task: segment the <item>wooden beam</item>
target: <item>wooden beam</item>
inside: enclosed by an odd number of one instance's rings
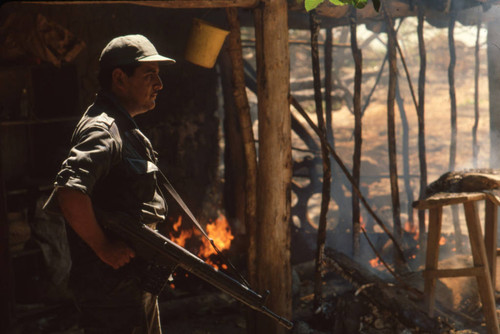
[[[249,8],[253,8],[257,6],[260,0],[160,0],[156,1],[152,0],[148,1],[125,1],[121,0],[113,1],[109,1],[103,0],[105,1],[21,1],[25,3],[41,5],[39,4],[50,5],[81,5],[94,4],[98,5],[107,4],[131,4],[143,6],[161,8],[184,9],[207,8],[225,8],[230,7]]]
[[[292,161],[291,152],[291,119],[288,99],[290,74],[289,69],[290,63],[288,43],[288,13],[286,0],[265,0],[255,11],[255,25],[257,72],[258,119],[259,131],[258,170],[257,174],[258,182],[257,215],[258,226],[257,273],[258,287],[263,291],[267,289],[271,291],[268,301],[268,307],[284,317],[291,317],[292,311],[290,249],[290,222]],[[263,318],[256,321],[256,333],[286,334],[284,328]]]

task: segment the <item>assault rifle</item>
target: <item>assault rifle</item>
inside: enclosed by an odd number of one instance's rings
[[[172,271],[178,266],[198,277],[231,296],[253,309],[263,313],[270,317],[285,327],[289,329],[293,328],[293,323],[286,319],[274,313],[265,306],[266,299],[269,293],[268,291],[262,296],[234,279],[213,267],[182,247],[176,244],[169,239],[147,226],[137,221],[127,214],[120,214],[104,215],[101,211],[98,220],[107,230],[123,239],[131,245],[135,251],[138,258],[151,264],[173,268]],[[164,278],[166,280],[168,276]]]

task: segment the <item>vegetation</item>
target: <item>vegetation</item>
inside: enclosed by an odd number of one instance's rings
[[[329,1],[333,4],[339,6],[347,5],[351,5],[355,7],[356,8],[363,8],[367,5],[368,1],[369,0],[327,0]],[[304,5],[306,10],[309,11],[315,9],[315,8],[326,0],[304,0]],[[372,2],[374,7],[376,11],[378,11],[380,7],[380,0],[373,0]]]

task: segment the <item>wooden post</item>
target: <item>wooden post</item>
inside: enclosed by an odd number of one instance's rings
[[[9,230],[7,218],[6,193],[4,183],[2,164],[0,159],[0,332],[6,331],[9,327],[12,320],[12,315],[11,311],[12,309],[11,300],[12,302],[11,270],[8,242],[8,234]],[[0,149],[0,158],[2,155]]]
[[[321,143],[323,174],[321,208],[318,226],[314,283],[314,296],[313,307],[317,307],[321,306],[322,300],[323,269],[323,254],[325,246],[326,238],[327,213],[330,199],[331,177],[331,170],[330,159],[327,147],[326,130],[322,105],[321,88],[321,80],[318,41],[318,37],[320,30],[320,20],[314,9],[310,14],[311,46],[311,54],[313,74],[314,88],[315,106],[318,124],[318,128],[321,133],[320,137]]]
[[[241,44],[240,25],[236,8],[227,8],[226,11],[230,29],[230,33],[228,37],[228,49],[231,61],[232,75],[233,94],[238,116],[238,122],[242,137],[245,166],[245,224],[247,231],[249,246],[248,253],[248,267],[250,283],[253,284],[256,280],[255,276],[256,272],[255,268],[256,250],[256,200],[257,196],[256,192],[257,184],[257,155],[256,151],[249,104],[245,89],[245,80]]]
[[[450,101],[450,111],[451,113],[450,118],[451,136],[450,141],[449,164],[449,170],[451,171],[455,170],[456,163],[457,147],[457,104],[456,99],[455,76],[456,54],[456,50],[454,38],[454,31],[456,20],[457,20],[458,10],[457,6],[453,6],[450,13],[448,32],[448,36],[450,59],[448,70],[449,89]],[[458,207],[454,206],[452,209],[452,218],[454,229],[454,236],[457,250],[460,254],[463,252],[462,245],[462,234],[459,219]]]
[[[475,57],[474,76],[474,122],[472,130],[472,134],[473,140],[472,144],[473,154],[473,164],[474,168],[477,168],[479,149],[480,148],[477,139],[477,132],[479,124],[479,120],[480,116],[479,111],[479,84],[480,62],[480,45],[481,43],[480,38],[480,34],[482,23],[480,20],[477,24],[476,37],[475,51],[474,53]]]
[[[244,170],[245,189],[244,218],[248,243],[247,265],[248,273],[248,278],[251,285],[256,284],[257,278],[256,264],[257,250],[257,214],[256,210],[257,206],[257,157],[249,105],[246,93],[244,68],[241,41],[240,24],[237,9],[233,8],[226,8],[226,14],[230,29],[230,33],[227,40],[228,50],[231,62],[231,80],[233,88],[233,96],[237,112],[238,127],[241,133],[244,162],[241,170]],[[255,313],[250,311],[247,314],[247,332],[252,334],[255,330]]]
[[[429,229],[426,253],[426,263],[425,267],[426,275],[424,276],[425,282],[424,294],[425,296],[425,302],[429,316],[433,316],[434,312],[435,300],[436,277],[433,272],[438,269],[439,251],[439,242],[442,224],[442,206],[437,207],[429,210]]]
[[[352,171],[354,180],[358,189],[360,186],[361,168],[362,132],[361,90],[362,78],[362,53],[358,46],[357,39],[357,10],[353,7],[349,17],[351,36],[351,48],[353,57],[355,64],[354,90],[353,99],[354,123],[354,141],[353,164]],[[359,199],[352,190],[352,212],[353,234],[353,254],[356,258],[360,256],[360,244],[361,222],[360,204]]]
[[[489,106],[490,128],[490,168],[499,168],[500,164],[500,156],[496,152],[498,147],[500,147],[500,113],[499,109],[500,103],[500,35],[500,24],[499,20],[492,20],[488,22],[488,28],[487,43],[488,47],[487,51],[488,57],[488,71],[489,93]]]
[[[476,275],[477,284],[486,322],[487,332],[489,334],[496,334],[500,333],[498,320],[496,312],[496,307],[492,282],[491,279],[491,273],[488,264],[488,259],[482,234],[480,220],[478,215],[476,202],[465,202],[464,205],[465,215],[468,228],[474,267],[480,269],[480,274]]]
[[[427,166],[426,157],[425,134],[425,92],[426,70],[426,55],[425,42],[423,34],[424,26],[424,17],[425,11],[424,6],[424,0],[418,0],[418,32],[419,50],[420,66],[418,84],[418,108],[417,112],[418,122],[418,143],[419,159],[420,181],[419,200],[423,200],[425,196],[425,190],[427,186]],[[423,249],[425,232],[425,210],[418,210],[419,232],[419,241],[420,249]]]
[[[396,143],[395,126],[395,114],[394,109],[397,74],[397,60],[396,56],[397,46],[396,33],[394,29],[394,25],[392,19],[387,12],[387,9],[383,6],[384,13],[386,20],[388,31],[388,43],[387,48],[389,64],[389,78],[387,104],[387,121],[388,141],[389,163],[392,205],[393,227],[393,234],[400,244],[402,237],[402,230],[400,216],[400,205],[398,179]],[[396,268],[400,267],[403,263],[396,253],[394,256],[395,260]]]
[[[485,244],[487,255],[493,289],[495,292],[496,284],[496,273],[497,251],[497,234],[498,222],[497,218],[498,216],[498,206],[494,203],[488,199],[485,202]]]
[[[403,171],[404,185],[405,191],[407,195],[407,206],[408,222],[412,229],[414,225],[413,214],[413,209],[411,205],[414,202],[413,191],[411,184],[410,175],[410,168],[409,145],[409,134],[410,132],[408,119],[405,108],[404,104],[404,100],[401,94],[400,89],[399,80],[396,80],[396,89],[395,94],[396,100],[398,107],[403,131],[402,136],[402,153]]]
[[[257,264],[258,286],[260,290],[269,289],[271,293],[268,302],[269,309],[290,319],[292,312],[290,248],[290,220],[292,164],[291,153],[291,121],[289,103],[289,77],[288,19],[287,0],[264,0],[254,12],[255,23],[258,93],[259,149],[257,215],[258,229],[257,252]],[[256,333],[285,333],[287,329],[260,315],[256,325]]]
[[[224,206],[226,213],[226,217],[231,224],[232,228],[237,234],[241,234],[243,230],[247,232],[243,227],[245,220],[245,202],[246,198],[245,183],[245,175],[241,172],[245,167],[243,148],[243,142],[240,127],[237,118],[237,109],[233,95],[233,87],[231,83],[231,73],[232,69],[229,55],[226,48],[223,48],[218,58],[218,62],[220,69],[221,86],[223,95],[224,111],[223,125],[224,131],[224,176],[225,180],[224,185]]]
[[[456,20],[457,20],[458,10],[457,6],[452,6],[449,19],[448,36],[450,59],[448,70],[449,91],[451,108],[451,113],[450,117],[451,127],[450,150],[449,157],[449,170],[452,171],[455,169],[457,149],[457,105],[456,100],[455,77],[456,51],[454,37],[454,31]]]

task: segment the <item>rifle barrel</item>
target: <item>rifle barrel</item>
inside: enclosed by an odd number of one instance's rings
[[[253,309],[267,315],[288,329],[293,328],[293,323],[269,310],[264,304],[266,299],[256,292],[208,264],[198,257],[147,226],[141,223],[126,221],[126,222],[121,219],[112,219],[107,216],[103,223],[112,231],[122,236],[125,240],[129,240],[133,245],[142,244],[141,250],[145,248],[146,253],[153,253],[158,254],[170,261],[172,261],[184,269],[193,274]],[[158,261],[158,255],[153,257]],[[145,256],[147,260],[151,256]],[[138,255],[142,256],[140,251]]]

